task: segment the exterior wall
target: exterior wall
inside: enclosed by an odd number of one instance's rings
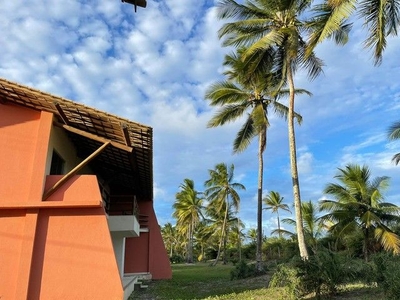
[[[153,279],[172,279],[172,272],[169,259],[162,238],[161,233],[153,207],[153,201],[138,202],[140,214],[148,216],[148,232],[141,232],[140,237],[136,238],[126,238],[125,265],[125,273],[133,273],[150,272]]]
[[[125,249],[125,237],[122,235],[118,233],[111,233],[112,241],[117,262],[119,271],[121,278],[123,278],[124,274],[124,269]]]
[[[47,154],[47,150],[52,118],[52,114],[44,112],[39,112],[11,105],[0,105],[0,147],[2,155],[0,157],[0,174],[2,174],[0,189],[0,199],[9,203],[15,202],[19,202],[23,199],[26,201],[36,201],[42,196],[45,178],[44,171]]]
[[[104,210],[101,205],[101,198],[96,176],[90,175],[74,176],[45,201],[41,201],[43,193],[62,177],[58,176],[45,176],[53,114],[45,112],[40,112],[12,105],[0,105],[0,173],[2,177],[0,185],[0,298],[5,300],[24,299],[123,299],[123,290]]]
[[[63,129],[56,127],[52,127],[50,138],[48,156],[47,154],[46,171],[46,175],[50,174],[51,161],[53,152],[54,149],[65,161],[65,173],[67,173],[75,167],[80,161],[77,157],[75,148],[69,139],[67,135]]]

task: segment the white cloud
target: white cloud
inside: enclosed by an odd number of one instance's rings
[[[178,0],[156,1],[149,0],[147,8],[139,8],[135,14],[131,5],[115,1],[92,1],[16,0],[3,2],[0,8],[0,44],[2,48],[0,59],[0,76],[24,84],[92,106],[153,127],[154,131],[154,190],[156,209],[160,224],[171,220],[173,198],[183,178],[192,178],[200,191],[208,174],[207,170],[222,162],[235,164],[236,179],[248,188],[241,193],[242,202],[240,215],[248,227],[255,227],[258,166],[257,139],[242,154],[232,155],[232,144],[241,121],[219,128],[206,129],[206,124],[215,112],[203,98],[208,85],[221,77],[223,56],[230,50],[222,48],[216,33],[221,26],[211,1]],[[398,120],[400,105],[400,83],[397,79],[399,39],[390,39],[383,63],[379,68],[373,67],[370,54],[362,49],[361,39],[365,37],[365,31],[355,30],[350,43],[342,48],[328,42],[318,45],[317,53],[325,62],[324,75],[310,83],[302,71],[297,73],[295,86],[311,90],[313,98],[303,96],[296,98],[296,110],[303,115],[303,125],[296,127],[296,134],[302,198],[316,200],[321,197],[324,185],[332,180],[337,168],[350,163],[368,163],[375,176],[387,175],[392,177],[392,187],[387,197],[395,200],[399,190],[400,170],[390,160],[394,153],[400,152],[398,144],[386,142],[386,130],[391,123]],[[264,186],[266,190],[279,191],[289,204],[293,199],[289,166],[286,122],[270,115],[271,122],[264,166]],[[274,221],[265,215],[265,229],[268,233]]]

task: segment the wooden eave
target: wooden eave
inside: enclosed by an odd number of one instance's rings
[[[83,159],[90,155],[104,143],[110,141],[111,146],[104,150],[91,164],[93,169],[104,177],[109,177],[109,180],[113,180],[126,187],[133,189],[138,199],[153,200],[153,161],[152,128],[84,105],[0,78],[0,110],[2,105],[13,104],[36,110],[51,112],[56,116],[55,125],[64,128],[77,148],[78,154]]]

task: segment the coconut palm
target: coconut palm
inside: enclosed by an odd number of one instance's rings
[[[302,212],[303,224],[305,234],[305,238],[308,244],[311,248],[314,253],[316,253],[318,249],[318,239],[322,237],[326,227],[324,222],[320,218],[317,213],[318,213],[318,206],[310,200],[306,202],[302,202],[301,208]],[[272,234],[277,234],[275,233],[286,235],[294,239],[297,239],[297,234],[287,230],[277,229],[272,231]],[[296,220],[288,218],[282,220],[283,223],[296,227]]]
[[[214,233],[213,227],[208,224],[209,223],[207,219],[203,219],[198,225],[194,234],[195,248],[198,248],[197,249],[199,253],[198,257],[198,261],[203,261],[205,258],[205,251],[210,244],[210,239]]]
[[[396,140],[400,139],[400,122],[396,122],[389,128],[388,132],[388,136],[389,140]],[[394,161],[396,165],[400,162],[400,153],[398,153],[393,156],[392,161]]]
[[[309,42],[312,47],[327,38],[333,38],[343,44],[347,42],[348,38],[348,33],[351,28],[350,24],[345,23],[352,15],[356,13],[360,19],[364,20],[364,26],[370,32],[364,42],[365,47],[373,50],[375,66],[381,64],[383,53],[387,44],[387,37],[391,35],[396,35],[400,24],[400,2],[396,1],[379,1],[365,0],[361,1],[351,0],[325,0],[322,4],[316,5],[313,11],[314,13],[313,21],[308,24],[314,30]]]
[[[284,210],[290,212],[289,206],[288,205],[283,203],[283,199],[285,198],[280,196],[279,192],[271,191],[270,191],[268,195],[263,199],[264,203],[267,207],[263,208],[270,211],[271,209],[272,213],[277,213],[277,221],[279,233],[279,238],[281,238],[282,237],[280,231],[281,230],[279,214],[279,209]]]
[[[193,237],[196,226],[201,220],[202,216],[203,202],[203,198],[201,197],[199,192],[195,190],[194,184],[193,180],[189,179],[184,179],[184,182],[180,186],[180,191],[176,195],[176,200],[173,205],[174,211],[173,215],[177,220],[177,229],[182,232],[186,234],[187,238],[187,250],[186,255],[187,259],[187,263],[193,263]]]
[[[324,190],[325,194],[333,196],[336,200],[320,200],[320,209],[329,212],[322,219],[331,221],[333,223],[329,231],[339,238],[347,234],[357,231],[362,232],[364,238],[363,245],[363,255],[367,261],[374,242],[378,242],[386,251],[390,251],[396,254],[400,254],[400,238],[390,229],[389,225],[393,222],[400,222],[399,214],[400,208],[393,204],[384,202],[383,192],[388,186],[389,177],[384,176],[371,179],[371,173],[367,166],[362,166],[350,164],[343,169],[339,169],[338,173],[335,177],[340,183],[329,183]]]
[[[166,248],[169,249],[169,256],[172,257],[173,255],[174,247],[177,243],[177,234],[176,229],[172,224],[168,222],[161,228],[161,232]]]
[[[301,257],[306,260],[308,256],[302,225],[300,189],[297,166],[297,158],[294,125],[295,112],[294,108],[295,96],[294,73],[299,68],[307,69],[309,78],[313,79],[322,72],[322,61],[317,58],[312,50],[307,52],[308,46],[306,41],[307,25],[305,21],[310,3],[310,0],[299,0],[295,1],[279,0],[275,1],[265,0],[246,0],[242,5],[233,0],[221,0],[218,5],[218,16],[222,19],[234,20],[225,24],[219,31],[219,37],[224,39],[223,46],[249,47],[243,54],[245,59],[265,57],[269,60],[272,54],[274,65],[274,69],[279,71],[282,77],[281,84],[287,83],[289,87],[289,109],[287,114],[290,157],[295,210],[297,222],[298,241]],[[257,67],[261,64],[255,63],[250,65]]]
[[[215,165],[215,169],[210,169],[209,174],[210,178],[205,182],[205,187],[207,188],[204,193],[209,201],[208,210],[212,209],[216,212],[224,212],[224,217],[221,229],[220,240],[217,257],[213,265],[216,265],[219,259],[221,253],[221,249],[226,236],[227,224],[229,213],[229,209],[232,208],[235,210],[235,214],[239,210],[240,198],[237,190],[245,190],[245,186],[237,182],[233,182],[234,172],[234,167],[233,163],[228,169],[227,164],[222,163]]]
[[[271,72],[267,74],[262,74],[260,70],[265,71],[271,66],[269,60],[258,57],[256,61],[260,68],[252,72],[254,62],[243,58],[242,53],[247,50],[242,47],[238,52],[225,57],[224,65],[229,67],[225,74],[228,78],[228,80],[217,82],[210,86],[205,95],[206,99],[210,100],[210,106],[221,106],[221,108],[208,123],[208,127],[217,127],[241,118],[247,113],[247,117],[244,124],[239,131],[234,141],[233,150],[235,154],[243,151],[247,148],[254,137],[258,136],[258,189],[257,193],[258,197],[257,212],[257,233],[258,231],[256,256],[257,264],[257,268],[261,270],[262,232],[262,201],[263,179],[263,154],[266,148],[267,134],[267,129],[270,125],[268,117],[268,111],[271,107],[279,116],[285,117],[288,113],[288,108],[275,100],[287,94],[286,90],[277,91],[278,83],[275,75]],[[304,90],[296,90],[297,93],[309,93]],[[301,122],[301,116],[296,114],[298,122]]]
[[[232,220],[232,229],[230,232],[229,238],[230,246],[232,248],[236,246],[238,253],[238,260],[241,261],[242,259],[241,248],[242,250],[242,241],[244,240],[245,236],[246,235],[242,232],[245,227],[244,223],[238,218]]]
[[[254,228],[250,228],[247,233],[247,238],[251,239],[250,240],[250,243],[255,244],[257,243],[257,235],[258,237],[257,230]]]
[[[226,203],[224,203],[222,209],[217,206],[219,205],[209,205],[206,210],[207,220],[209,224],[209,230],[213,233],[212,235],[217,242],[217,257],[213,265],[214,265],[219,261],[219,257],[222,256],[223,265],[227,263],[227,250],[229,239],[233,230],[237,225],[238,218],[235,216],[237,212],[233,205],[229,205],[228,210],[225,209]]]

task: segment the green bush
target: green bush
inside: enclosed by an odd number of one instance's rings
[[[231,280],[238,279],[242,279],[259,275],[259,273],[256,269],[255,265],[253,264],[248,264],[244,261],[243,260],[239,262],[231,272]]]
[[[269,285],[270,288],[285,287],[292,300],[293,299],[297,299],[304,294],[302,287],[300,276],[300,270],[292,265],[288,264],[279,265],[271,278]]]
[[[400,291],[400,257],[385,253],[374,255],[373,260],[376,266],[376,281],[379,287],[383,289],[386,299],[391,300],[399,299]]]
[[[175,264],[178,263],[182,263],[184,262],[184,258],[182,256],[175,254],[169,257],[171,263]]]
[[[280,265],[271,280],[270,287],[277,287],[286,286],[293,297],[296,298],[312,293],[318,298],[322,295],[329,295],[336,294],[340,285],[362,281],[366,283],[372,283],[374,276],[373,267],[360,260],[349,259],[322,248],[319,252],[309,257],[307,261],[302,260],[298,257],[288,264]]]

